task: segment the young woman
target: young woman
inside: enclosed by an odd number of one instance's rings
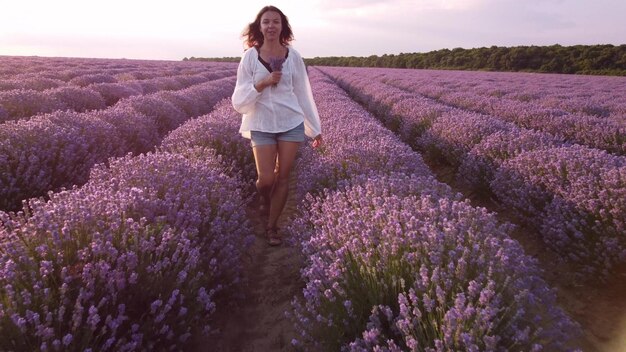
[[[289,45],[293,38],[293,34],[287,18],[279,9],[273,6],[265,6],[257,15],[254,21],[247,26],[243,33],[247,49],[244,53],[238,68],[236,85],[232,98],[234,108],[243,115],[240,131],[244,137],[251,139],[258,177],[256,183],[261,202],[260,210],[267,216],[266,236],[270,245],[280,245],[282,240],[276,224],[282,212],[287,199],[289,183],[289,175],[299,146],[305,139],[305,135],[313,139],[312,147],[317,148],[322,142],[320,120],[312,94],[307,72],[302,58],[298,52]]]

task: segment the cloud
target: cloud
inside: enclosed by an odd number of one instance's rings
[[[433,0],[415,1],[394,0],[390,1],[350,1],[351,8],[347,9],[345,5],[326,8],[326,14],[330,28],[324,28],[321,32],[327,39],[317,41],[323,52],[333,52],[337,55],[348,55],[354,51],[361,55],[406,52],[418,52],[457,47],[471,48],[484,46],[549,45],[557,43],[565,45],[606,43],[621,44],[626,36],[626,26],[618,13],[626,13],[626,5],[608,0],[598,0],[595,7],[582,0],[471,0],[467,1],[453,0]]]
[[[327,0],[319,0],[315,1],[323,11],[333,11],[339,9],[355,9],[360,8],[367,7],[380,4],[396,2],[398,0],[392,0],[388,1],[382,0],[347,0],[343,1]]]
[[[626,22],[622,17],[626,10],[626,0],[470,0],[312,0],[308,2],[272,0],[290,19],[296,38],[294,44],[305,57],[338,55],[359,56],[428,51],[456,47],[470,48],[483,46],[546,45],[558,43],[563,45],[608,43],[623,44],[626,37]],[[164,0],[141,1],[111,0],[106,3],[93,3],[77,0],[60,0],[53,3],[41,0],[10,1],[2,8],[11,15],[0,21],[0,51],[5,54],[60,55],[72,56],[78,54],[101,57],[130,57],[176,59],[186,56],[238,56],[242,51],[241,31],[267,2],[256,0],[228,1],[219,5],[191,0],[180,0],[174,3]]]

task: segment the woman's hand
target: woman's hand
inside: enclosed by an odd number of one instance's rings
[[[274,71],[268,75],[254,86],[255,89],[260,92],[264,89],[270,86],[278,84],[282,76],[282,72],[278,71]]]
[[[274,85],[278,84],[282,76],[282,72],[280,71],[274,71],[269,75],[265,78],[268,80],[269,85]]]
[[[321,146],[322,142],[322,136],[323,135],[319,134],[313,139],[312,146],[313,148],[317,148]]]

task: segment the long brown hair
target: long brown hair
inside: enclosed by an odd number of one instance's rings
[[[279,40],[282,45],[288,45],[293,39],[293,33],[287,18],[280,9],[274,6],[265,6],[260,10],[255,19],[254,22],[250,23],[244,30],[242,34],[246,48],[250,48],[254,46],[263,46],[264,38],[260,29],[260,23],[262,15],[266,12],[271,11],[277,12],[281,18],[281,32],[279,36]]]

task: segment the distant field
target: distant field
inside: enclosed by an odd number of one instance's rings
[[[515,73],[326,67],[311,66],[308,71],[322,123],[325,144],[321,151],[302,146],[297,164],[295,197],[301,206],[286,230],[303,257],[302,292],[296,292],[289,314],[298,337],[291,344],[310,350],[482,350],[611,351],[626,346],[626,304],[621,298],[626,292],[626,78]],[[251,205],[254,168],[249,143],[237,134],[240,118],[229,104],[238,64],[232,62],[120,60],[56,58],[0,57],[0,336],[0,350],[125,350],[186,349],[192,340],[209,334],[217,324],[214,313],[240,299],[248,273],[240,264],[251,243],[252,226],[244,208]]]

